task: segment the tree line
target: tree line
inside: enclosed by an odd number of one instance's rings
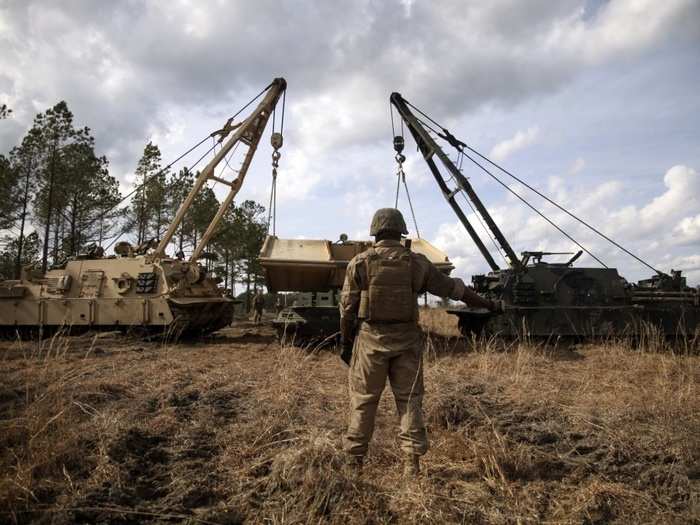
[[[0,156],[0,279],[18,279],[23,268],[30,266],[44,271],[80,254],[88,253],[97,246],[107,249],[117,240],[126,240],[136,245],[160,240],[198,175],[184,168],[177,172],[164,169],[160,150],[156,144],[148,143],[135,167],[135,178],[130,198],[125,203],[118,180],[109,172],[109,160],[103,155],[98,155],[90,128],[77,126],[66,102],[62,101],[34,117],[31,127],[19,144]],[[257,257],[267,231],[264,207],[252,200],[230,207],[203,255],[202,262],[211,274],[220,277],[224,287],[233,290],[236,282],[245,283],[247,292],[262,285],[263,277]],[[175,235],[171,251],[183,256],[196,246],[220,205],[212,188],[205,187],[197,197]],[[5,105],[0,105],[0,122],[12,116],[12,110]]]

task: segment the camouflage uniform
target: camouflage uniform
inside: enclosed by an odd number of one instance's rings
[[[418,324],[417,295],[429,292],[440,297],[449,297],[455,300],[466,300],[476,306],[490,307],[491,303],[467,289],[462,280],[450,278],[439,271],[425,256],[408,251],[398,240],[381,240],[371,249],[360,254],[351,260],[348,266],[340,300],[341,328],[353,322],[359,323],[357,335],[355,339],[349,374],[349,385],[351,406],[348,429],[344,439],[344,450],[352,456],[360,457],[365,455],[373,432],[375,415],[382,391],[388,378],[393,392],[400,421],[401,430],[399,435],[402,451],[415,457],[425,454],[428,448],[428,443],[422,414],[423,382],[421,333]],[[368,289],[368,257],[391,258],[406,256],[407,251],[410,255],[410,276],[413,295],[411,302],[414,314],[409,322],[377,322],[362,320],[362,293]]]

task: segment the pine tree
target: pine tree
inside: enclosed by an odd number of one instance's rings
[[[233,275],[241,276],[246,287],[246,296],[247,306],[250,307],[251,288],[256,289],[264,283],[264,275],[259,260],[259,254],[267,232],[267,226],[264,207],[251,200],[246,200],[239,206],[233,206],[227,211],[224,223],[215,237],[216,247],[223,256],[225,263],[225,271],[231,275],[229,281],[233,289]]]
[[[235,207],[231,206],[223,216],[219,229],[213,240],[214,249],[221,255],[220,259],[223,263],[216,266],[215,270],[217,275],[222,277],[225,289],[228,290],[233,294],[235,289],[235,280],[239,273],[235,258],[239,255],[236,225],[236,214]]]
[[[105,157],[97,157],[94,148],[94,140],[88,127],[77,129],[73,127],[73,116],[64,100],[42,114],[37,115],[31,133],[36,135],[37,148],[40,153],[38,188],[34,202],[34,217],[44,230],[42,258],[42,270],[47,269],[50,244],[53,263],[78,254],[89,244],[104,239],[104,217],[100,216],[119,199],[118,182],[108,174],[108,163]],[[98,234],[102,223],[102,235]]]
[[[170,198],[169,203],[171,217],[175,216],[180,206],[192,189],[194,182],[194,175],[190,172],[188,168],[183,168],[177,175],[173,175],[168,184]],[[181,222],[178,230],[175,234],[175,241],[177,245],[177,253],[185,254],[184,253],[186,243],[190,241],[193,231],[193,224],[191,218],[191,214],[186,214]]]
[[[116,212],[105,213],[120,200],[118,181],[109,175],[107,158],[96,156],[89,128],[74,129],[72,116],[65,102],[60,102],[52,108],[36,116],[32,126],[20,145],[12,149],[7,160],[0,155],[0,190],[5,198],[0,203],[0,226],[10,226],[18,230],[17,238],[7,240],[13,242],[15,256],[14,275],[18,277],[25,257],[26,231],[29,227],[40,227],[44,234],[42,241],[42,269],[47,269],[50,247],[53,262],[81,252],[87,244],[101,241],[117,227],[116,220],[105,225],[105,218],[114,219]],[[31,242],[39,240],[35,234]]]
[[[67,256],[78,255],[89,243],[101,245],[105,237],[109,237],[118,226],[117,215],[118,211],[110,211],[120,199],[118,183],[115,178],[109,175],[107,158],[95,156],[92,137],[88,141],[69,145],[64,150],[64,169],[71,174],[62,190],[66,204],[64,212],[68,232],[63,238],[63,253]]]
[[[15,224],[17,216],[17,198],[16,194],[17,180],[17,173],[13,168],[9,159],[0,154],[0,193],[3,197],[0,206],[0,229],[5,229],[12,228]]]
[[[8,191],[9,199],[5,201],[8,207],[13,205],[13,212],[17,214],[17,222],[19,230],[16,249],[15,278],[19,278],[20,276],[24,252],[25,232],[30,220],[30,205],[36,190],[41,162],[40,134],[38,130],[33,128],[24,137],[20,146],[14,148],[10,153],[10,165],[15,174],[14,192]]]
[[[19,192],[17,185],[19,174],[12,164],[11,159],[0,153],[0,195],[2,195],[2,199],[0,199],[0,229],[9,229],[15,227],[18,216],[19,205],[18,200]],[[0,120],[7,118],[12,111],[4,104],[0,106]]]
[[[169,195],[167,181],[167,172],[161,170],[161,152],[157,145],[150,142],[144,148],[143,155],[137,165],[134,184],[139,188],[133,199],[130,207],[128,229],[135,233],[137,244],[141,244],[153,238],[159,239],[169,222]]]
[[[122,199],[118,181],[106,171],[107,159],[102,157],[102,164],[106,168],[99,171],[96,180],[96,188],[94,194],[94,206],[96,217],[92,219],[95,229],[93,236],[94,242],[102,247],[106,239],[112,238],[117,235],[121,235],[123,228],[120,223],[123,211],[116,208]]]
[[[24,238],[23,246],[23,250],[19,252],[19,238],[5,238],[4,247],[0,253],[0,280],[5,279],[19,278],[15,269],[18,259],[21,267],[36,265],[40,259],[41,243],[37,232],[32,232]]]
[[[194,249],[213,219],[220,205],[213,190],[205,185],[195,198],[189,211],[190,216],[192,223],[192,248]]]
[[[42,114],[35,116],[33,128],[39,133],[39,144],[43,154],[42,168],[40,172],[39,191],[35,200],[35,216],[44,229],[42,257],[42,271],[46,271],[48,265],[49,247],[53,236],[52,257],[55,264],[61,255],[62,237],[70,227],[64,212],[69,197],[68,190],[71,185],[71,180],[75,175],[69,168],[71,155],[76,147],[84,146],[93,147],[93,140],[90,136],[88,127],[76,130],[73,126],[73,116],[64,100]]]

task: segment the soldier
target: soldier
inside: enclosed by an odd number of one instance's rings
[[[283,295],[278,294],[276,300],[275,304],[275,308],[276,314],[279,314],[284,308],[284,300],[282,296]]]
[[[415,477],[419,472],[419,459],[429,448],[422,414],[423,382],[421,334],[418,324],[418,296],[426,292],[463,301],[471,306],[487,308],[492,311],[502,308],[501,304],[485,299],[466,287],[461,279],[451,278],[442,273],[424,256],[412,252],[401,244],[401,237],[408,232],[402,215],[397,209],[386,208],[377,210],[372,220],[370,234],[375,237],[375,246],[354,257],[348,265],[340,300],[342,357],[349,365],[350,416],[343,446],[349,457],[349,464],[359,472],[373,432],[375,415],[382,391],[388,378],[393,392],[400,421],[399,439],[406,458],[405,474]]]
[[[264,298],[263,294],[260,289],[256,294],[254,298],[253,304],[254,308],[254,317],[253,319],[255,324],[260,324],[262,317],[264,305]]]

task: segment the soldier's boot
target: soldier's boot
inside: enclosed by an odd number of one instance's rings
[[[362,473],[363,466],[364,460],[364,456],[354,455],[349,455],[346,459],[346,468],[349,474],[353,477],[359,477]]]
[[[405,460],[404,473],[406,477],[414,478],[418,476],[420,472],[420,456],[418,455],[412,454],[407,456]]]

